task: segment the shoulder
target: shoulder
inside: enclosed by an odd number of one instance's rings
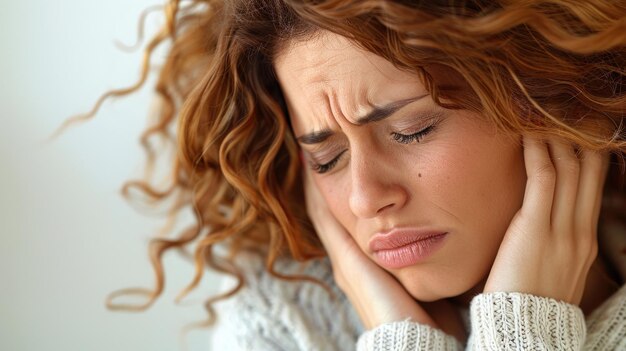
[[[331,268],[327,259],[310,260],[307,264],[284,259],[276,262],[275,269],[278,273],[285,275],[305,275],[316,279],[326,284],[332,292],[332,296],[318,284],[305,281],[287,281],[275,277],[266,271],[263,258],[256,254],[245,254],[237,259],[238,266],[243,269],[245,284],[233,297],[217,304],[218,321],[213,334],[213,343],[221,349],[228,344],[232,350],[309,350],[316,349],[337,350],[353,348],[362,329],[358,317],[346,298],[334,282]],[[234,280],[224,282],[226,288],[233,286]]]

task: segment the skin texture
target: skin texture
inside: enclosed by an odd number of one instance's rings
[[[296,42],[276,59],[275,69],[287,102],[295,136],[329,128],[335,134],[325,142],[314,145],[301,145],[308,162],[326,163],[346,149],[333,170],[312,176],[332,213],[350,234],[364,253],[373,258],[367,243],[375,233],[396,227],[427,228],[449,232],[446,244],[426,261],[414,266],[389,270],[415,298],[421,301],[433,301],[462,294],[479,285],[489,272],[503,236],[512,218],[521,205],[526,180],[521,142],[495,133],[494,129],[467,111],[447,110],[437,106],[428,95],[404,106],[386,120],[359,126],[354,121],[374,107],[396,101],[426,95],[426,90],[417,77],[395,68],[386,60],[356,48],[340,35],[329,34],[306,42]],[[412,134],[433,123],[432,114],[437,122],[433,130],[421,140],[405,144],[396,141],[390,133]]]
[[[294,132],[300,141],[305,161],[304,184],[308,214],[330,258],[336,283],[347,295],[368,330],[384,323],[407,319],[438,328],[465,343],[467,336],[454,304],[467,305],[475,293],[516,292],[551,298],[567,303],[592,306],[594,298],[593,288],[586,279],[597,256],[597,228],[604,185],[608,168],[608,155],[581,149],[561,139],[544,140],[530,135],[505,137],[474,113],[436,107],[415,75],[398,70],[385,60],[358,49],[340,36],[325,33],[307,41],[293,42],[277,56],[274,65],[286,101]],[[367,245],[374,234],[393,228],[425,228],[448,233],[442,247],[424,260],[413,265],[395,269],[382,269]],[[413,97],[422,97],[404,105],[388,118],[365,124],[357,121],[372,108]],[[301,136],[325,130],[327,138],[310,146]],[[412,140],[397,134],[410,135],[422,130],[430,130],[423,138]]]

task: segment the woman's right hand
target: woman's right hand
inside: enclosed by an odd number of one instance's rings
[[[326,250],[331,262],[335,281],[346,295],[360,317],[364,327],[368,330],[389,322],[402,321],[409,318],[414,322],[427,325],[441,330],[463,342],[466,338],[465,331],[457,311],[447,300],[429,303],[427,307],[433,317],[412,297],[396,279],[366,256],[342,225],[337,221],[328,208],[326,203],[314,182],[310,169],[304,165],[303,173],[307,212]]]
[[[577,153],[575,144],[560,138],[542,139],[524,134],[523,139],[527,183],[522,206],[513,218],[505,234],[485,285],[484,292],[520,292],[554,299],[576,305],[580,304],[584,292],[589,271],[597,256],[598,248],[597,231],[605,181],[609,165],[609,154],[581,148]]]

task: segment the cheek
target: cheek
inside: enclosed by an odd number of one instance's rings
[[[428,201],[432,206],[438,208],[438,216],[447,216],[448,218],[439,217],[441,224],[459,225],[463,228],[481,230],[497,235],[502,229],[503,223],[508,223],[521,204],[525,183],[525,174],[521,149],[509,141],[487,137],[477,138],[473,135],[457,134],[453,142],[442,142],[432,146],[425,155],[410,155],[403,161],[410,166],[408,172],[415,175],[411,181],[414,195],[422,198],[413,199],[419,202]]]
[[[330,211],[334,216],[351,234],[355,232],[356,218],[352,213],[349,206],[349,193],[348,189],[350,189],[349,178],[344,180],[344,177],[320,177],[319,181],[317,182],[318,188],[321,192]]]
[[[402,211],[402,217],[411,216],[409,212],[422,213],[426,217],[432,218],[440,225],[460,229],[472,236],[481,235],[495,238],[502,234],[514,214],[521,205],[525,182],[525,176],[521,147],[515,147],[510,141],[506,142],[467,128],[462,132],[440,134],[438,140],[422,148],[417,146],[412,150],[405,149],[401,152],[389,152],[386,162],[387,169],[395,169],[391,177],[404,186],[409,194],[409,201]],[[317,184],[332,214],[353,236],[358,232],[359,226],[358,219],[351,211],[349,203],[351,184],[349,175],[335,177],[318,177]]]

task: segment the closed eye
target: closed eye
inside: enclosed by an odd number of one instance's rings
[[[429,126],[415,133],[407,135],[395,132],[391,133],[394,140],[402,144],[410,144],[414,142],[418,142],[424,137],[435,129],[436,125],[436,122]],[[314,162],[310,162],[312,170],[320,174],[325,173],[333,169],[340,160],[342,156],[346,153],[347,149],[345,149],[338,155],[333,159],[327,163],[321,164]]]
[[[428,134],[434,129],[435,125],[433,124],[418,132],[411,134],[407,135],[395,132],[391,133],[393,137],[394,140],[400,143],[405,144],[409,144],[415,141],[415,142],[419,142],[422,138]]]
[[[348,149],[344,150],[337,156],[332,160],[331,161],[324,164],[320,164],[313,162],[311,162],[311,168],[316,172],[322,174],[327,172],[331,170],[337,163],[340,159],[343,154],[347,151],[347,150]]]

